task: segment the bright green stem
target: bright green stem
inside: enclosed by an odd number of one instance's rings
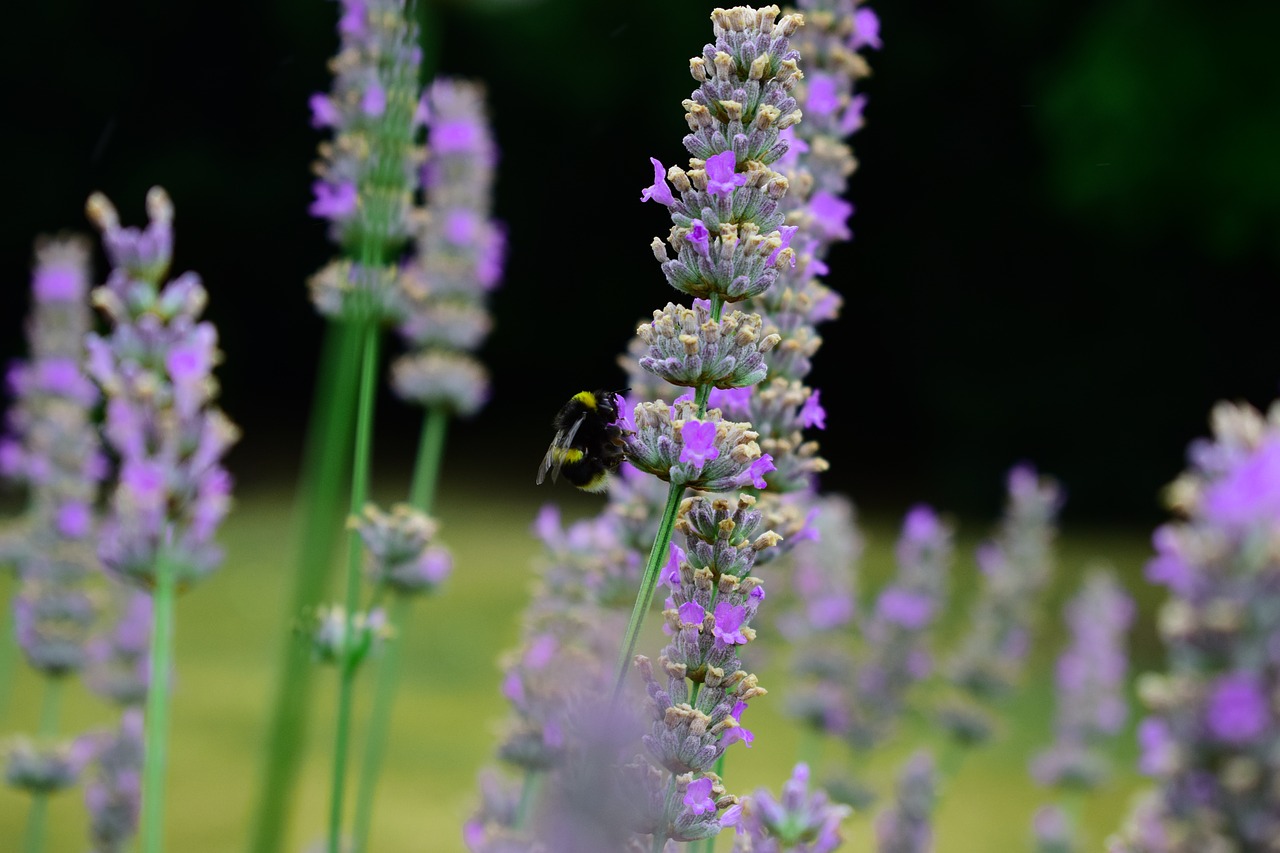
[[[24,853],[39,853],[43,852],[48,799],[48,793],[39,792],[33,793],[25,830],[23,849]],[[56,677],[46,679],[39,723],[38,734],[41,740],[48,740],[54,738],[57,732],[59,711],[63,682],[61,678]]]
[[[169,685],[173,654],[173,621],[175,590],[174,564],[162,553],[155,562],[156,581],[153,591],[153,620],[150,677],[145,716],[145,742],[142,799],[142,853],[161,853],[164,848],[164,817],[169,701]]]
[[[340,853],[347,763],[355,678],[358,670],[355,639],[355,616],[360,603],[362,541],[354,530],[348,536],[347,580],[345,602],[345,638],[340,670],[339,696],[331,794],[328,847],[329,853]],[[362,509],[367,499],[371,462],[373,415],[380,332],[373,324],[366,322],[359,327],[358,335],[362,338],[362,348],[351,500],[351,512],[354,516]]]
[[[427,409],[423,424],[410,493],[410,503],[416,508],[429,514],[434,501],[438,482],[449,419],[449,411],[442,406],[432,406]]]
[[[522,786],[520,799],[517,808],[514,829],[521,830],[526,826],[532,811],[533,805],[542,781],[542,772],[537,770],[526,770]]]
[[[685,490],[683,485],[672,482],[670,486],[666,504],[657,534],[647,563],[619,653],[612,702],[616,703],[621,691],[633,656],[644,617],[650,606],[660,571],[666,557],[680,503]]]
[[[22,850],[26,853],[42,853],[44,845],[44,835],[49,795],[42,792],[32,793],[32,797],[25,830]]]
[[[406,595],[395,595],[388,626],[393,633],[386,645],[382,657],[377,664],[377,682],[357,791],[354,825],[355,852],[362,853],[368,849],[368,841],[372,818],[376,788],[389,737],[391,714],[399,682],[400,664],[411,601]]]
[[[289,631],[294,621],[316,607],[323,598],[331,570],[331,558],[342,530],[341,513],[349,461],[360,353],[356,327],[341,321],[326,324],[299,485],[300,505],[296,533],[293,587],[281,625],[288,637],[283,646],[265,749],[249,851],[253,853],[275,853],[282,848],[308,728],[313,671],[312,650],[307,634]]]
[[[12,692],[15,675],[15,666],[17,646],[13,631],[12,608],[3,606],[0,610],[0,719],[4,719],[7,714],[10,697]]]

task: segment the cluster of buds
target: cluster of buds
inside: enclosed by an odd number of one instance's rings
[[[406,311],[398,328],[412,350],[393,364],[393,386],[400,397],[428,406],[441,406],[458,415],[471,416],[483,406],[489,394],[486,369],[472,355],[488,334],[492,324],[486,305],[487,296],[499,283],[505,248],[505,232],[491,217],[493,175],[498,153],[485,115],[484,90],[479,84],[438,78],[424,97],[430,117],[427,141],[428,157],[421,173],[427,204],[417,215],[413,232],[415,251],[398,274]]]
[[[89,372],[106,396],[105,438],[119,460],[119,476],[99,546],[99,557],[114,574],[147,588],[154,584],[158,559],[163,559],[174,569],[180,589],[213,570],[222,559],[212,537],[229,507],[231,480],[220,459],[238,437],[238,430],[213,402],[219,388],[211,372],[220,358],[214,325],[199,320],[208,296],[194,272],[162,284],[171,262],[173,206],[164,190],[155,187],[146,195],[150,225],[145,229],[123,228],[111,203],[99,193],[90,198],[87,211],[103,233],[103,241],[112,270],[105,284],[93,291],[93,300],[113,326],[108,336],[88,335]]]
[[[899,777],[894,804],[879,815],[876,820],[877,850],[881,853],[927,853],[934,849],[932,814],[937,794],[938,781],[932,757],[926,752],[921,751],[912,756],[903,768]]]
[[[736,826],[737,837],[733,849],[734,853],[779,853],[804,850],[808,853],[829,853],[838,849],[843,842],[839,826],[852,811],[849,806],[831,802],[821,790],[809,791],[809,767],[801,762],[794,768],[792,776],[783,786],[781,796],[775,799],[769,791],[762,789],[743,799],[742,803],[728,810],[723,822]]]
[[[1147,578],[1166,587],[1171,595],[1160,611],[1159,630],[1169,652],[1169,671],[1142,677],[1138,692],[1151,714],[1139,724],[1140,769],[1158,782],[1156,794],[1111,848],[1117,851],[1268,849],[1280,835],[1280,752],[1277,748],[1280,726],[1280,548],[1280,406],[1274,405],[1265,417],[1249,406],[1223,404],[1212,411],[1213,440],[1192,444],[1189,469],[1168,490],[1169,503],[1182,519],[1158,528],[1153,539],[1157,554],[1147,568]]]
[[[434,543],[438,524],[424,513],[407,504],[396,504],[388,514],[371,504],[366,506],[362,514],[350,522],[364,543],[368,561],[367,572],[375,587],[384,587],[398,595],[413,596],[432,593],[451,571],[452,559],[448,550]]]
[[[636,404],[631,419],[623,419],[627,457],[636,468],[668,481],[704,491],[729,491],[749,484],[765,489],[764,474],[774,469],[771,458],[762,453],[750,424],[725,420],[717,409],[708,410],[699,417],[698,406],[691,400],[682,400],[671,406],[661,401]]]

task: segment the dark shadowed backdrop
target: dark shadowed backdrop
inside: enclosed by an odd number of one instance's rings
[[[1276,281],[1280,266],[1280,78],[1269,59],[1280,6],[1255,1],[1206,7],[1191,0],[1087,0],[1069,5],[976,0],[952,7],[916,2],[878,3],[885,49],[872,57],[867,126],[854,140],[861,167],[852,184],[855,240],[832,257],[830,282],[846,296],[845,316],[826,330],[814,378],[830,411],[823,445],[833,467],[825,482],[873,508],[896,509],[917,498],[984,515],[998,502],[1003,470],[1025,458],[1065,480],[1075,518],[1145,523],[1158,516],[1157,490],[1178,472],[1186,442],[1205,431],[1206,410],[1219,397],[1267,403],[1280,387]],[[146,187],[162,183],[177,204],[177,267],[202,273],[227,356],[221,371],[225,407],[247,430],[231,464],[246,485],[292,476],[309,402],[321,324],[306,301],[304,281],[330,255],[321,224],[307,217],[311,158],[320,135],[308,125],[307,95],[327,87],[337,5],[319,0],[192,4],[69,0],[11,8],[0,36],[6,115],[0,146],[8,190],[0,239],[0,359],[19,356],[32,238],[39,233],[88,228],[81,209],[90,190],[107,191],[129,222],[140,222]],[[585,0],[539,2],[456,2],[426,8],[430,61],[439,71],[487,80],[501,153],[497,209],[511,233],[508,274],[493,303],[497,327],[483,355],[495,375],[494,401],[451,445],[449,478],[488,465],[518,492],[530,491],[554,411],[573,391],[621,382],[614,358],[642,316],[673,297],[647,247],[667,226],[660,208],[637,200],[651,178],[649,155],[669,163],[682,157],[683,100],[692,88],[686,62],[710,36],[709,3],[680,0],[619,4]],[[406,466],[417,415],[388,398],[380,410],[379,461],[385,467]]]

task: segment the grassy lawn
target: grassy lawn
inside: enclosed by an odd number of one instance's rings
[[[516,639],[518,615],[527,597],[535,543],[526,532],[537,506],[493,492],[451,493],[447,487],[440,505],[446,539],[455,551],[455,574],[440,597],[419,603],[407,632],[404,675],[380,797],[372,848],[380,853],[462,851],[460,826],[475,804],[475,771],[489,760],[504,710],[494,661]],[[223,569],[179,602],[169,798],[169,849],[199,853],[243,850],[257,781],[270,678],[289,627],[281,615],[290,560],[291,515],[286,501],[267,492],[244,496],[224,529],[228,558]],[[1047,621],[1026,688],[1014,701],[998,742],[967,757],[945,787],[938,813],[939,852],[1028,850],[1030,814],[1050,797],[1026,775],[1027,756],[1047,741],[1052,721],[1050,663],[1058,647],[1057,616]],[[731,753],[726,775],[730,790],[743,793],[763,784],[777,791],[797,755],[799,735],[779,713],[785,691],[785,655],[777,653],[759,675],[773,695],[751,706],[756,747]],[[287,850],[300,851],[322,837],[325,823],[334,698],[332,673],[325,673],[315,694],[312,736]],[[1062,543],[1062,579],[1053,593],[1060,600],[1079,570],[1095,558],[1106,558],[1135,589],[1146,551],[1146,533],[1069,533]],[[1085,849],[1095,850],[1123,816],[1140,781],[1126,770],[1080,805],[1088,831]],[[85,821],[79,790],[53,799],[48,851],[83,851]],[[20,665],[7,707],[0,707],[0,734],[34,729],[41,683]],[[884,785],[916,744],[937,742],[926,726],[917,723],[865,765],[863,776]],[[863,565],[865,583],[874,587],[892,566],[893,521],[872,519],[867,525],[869,546]],[[80,731],[109,723],[110,711],[74,684],[64,708],[65,731]],[[963,601],[973,590],[972,546],[988,527],[974,523],[960,535],[960,564],[952,586]],[[0,839],[19,839],[26,812],[25,798],[0,788]],[[1158,663],[1151,637],[1151,600],[1143,601],[1136,652],[1144,665]],[[859,814],[848,823],[851,850],[871,850],[871,817]],[[1128,768],[1135,752],[1128,741],[1117,752],[1119,767]],[[835,766],[843,750],[832,746],[826,759]]]

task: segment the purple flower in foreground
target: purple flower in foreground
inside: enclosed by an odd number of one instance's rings
[[[721,741],[722,745],[727,746],[740,741],[748,748],[752,747],[754,742],[754,733],[741,724],[741,716],[748,706],[743,702],[737,702],[730,713],[730,717],[740,724],[726,730]]]
[[[716,807],[715,801],[711,798],[712,780],[707,777],[702,777],[689,783],[683,802],[693,814],[698,815],[715,811]]]
[[[653,200],[669,207],[674,203],[674,198],[665,177],[666,169],[657,158],[650,158],[654,171],[654,181],[652,185],[642,190],[641,201]]]
[[[707,192],[712,195],[731,194],[736,187],[745,186],[747,179],[746,175],[735,172],[737,155],[732,151],[725,151],[705,159],[705,169],[707,177]]]
[[[715,607],[713,634],[717,642],[725,644],[745,644],[749,640],[742,630],[746,617],[746,607],[739,605],[733,605],[726,602],[720,602]]]
[[[715,446],[716,428],[714,423],[691,420],[685,422],[682,431],[682,435],[684,439],[684,447],[679,456],[679,462],[689,463],[699,468],[719,456],[719,449]]]

